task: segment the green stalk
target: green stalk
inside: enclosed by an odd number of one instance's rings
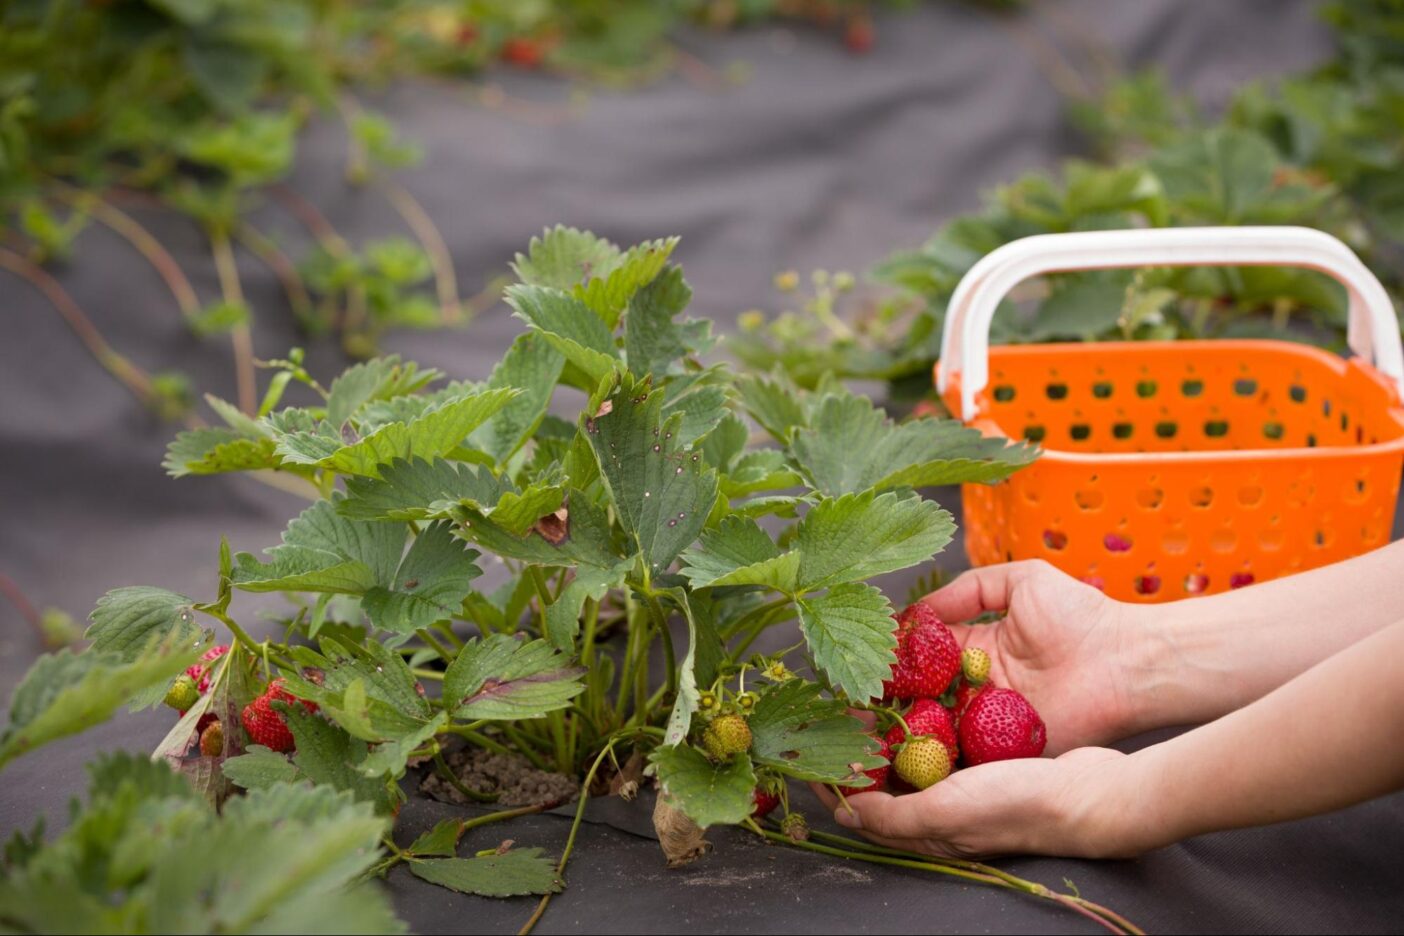
[[[428,629],[424,628],[419,628],[415,633],[422,641],[433,649],[445,663],[450,663],[454,660],[456,653],[445,646],[429,633]]]
[[[464,796],[475,802],[495,802],[501,794],[487,794],[476,791],[464,784],[453,772],[446,762],[440,750],[435,750],[433,757],[436,773]]]
[[[788,610],[791,601],[788,597],[765,607],[768,612],[757,619],[745,638],[731,654],[731,659],[736,660],[742,659],[756,639],[772,625],[780,621],[773,618],[779,610]],[[787,614],[784,619],[789,619]]]
[[[589,791],[601,765],[620,739],[616,738],[609,741],[596,757],[582,785],[579,802],[567,840],[557,867],[557,875],[563,875],[583,819],[583,815],[589,796]],[[542,898],[533,914],[519,932],[518,936],[527,936],[545,912],[552,895],[548,891]]]
[[[246,321],[234,327],[230,333],[235,359],[237,394],[240,408],[247,416],[256,414],[257,406],[254,355],[251,323]],[[226,302],[246,307],[229,233],[224,227],[216,225],[209,229],[209,239],[223,295]]]
[[[835,857],[943,874],[1014,890],[1059,903],[1071,910],[1096,922],[1113,933],[1142,934],[1141,930],[1111,911],[1078,898],[1050,891],[1046,886],[1009,875],[984,865],[956,860],[934,859],[923,856],[912,858],[898,857],[864,849],[840,848],[809,841],[795,841],[783,834],[760,828],[751,820],[746,820],[749,827],[769,841]],[[845,846],[852,846],[852,840],[824,834],[825,839],[843,841]]]
[[[668,625],[668,617],[657,597],[650,595],[648,599],[649,607],[664,641],[667,674],[666,685],[668,693],[675,693],[677,689],[677,676],[678,670],[674,646],[670,629]],[[649,707],[645,701],[645,708]]]

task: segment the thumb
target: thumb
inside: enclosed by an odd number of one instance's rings
[[[875,792],[848,799],[848,808],[839,805],[834,814],[835,820],[842,826],[885,838],[898,839],[917,838],[929,835],[931,831],[929,819],[924,815],[930,811],[923,808],[926,797],[915,795],[896,797],[885,793]]]

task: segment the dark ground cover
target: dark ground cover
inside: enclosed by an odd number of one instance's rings
[[[1048,78],[1047,35],[1101,41],[1132,66],[1156,64],[1210,105],[1247,80],[1300,70],[1329,52],[1309,3],[1077,0],[1010,21],[946,2],[882,19],[876,52],[855,60],[825,37],[770,28],[688,41],[689,49],[716,66],[745,59],[754,71],[744,86],[709,91],[676,77],[645,89],[594,93],[573,112],[560,85],[528,74],[500,78],[512,99],[537,103],[493,110],[471,105],[464,91],[443,85],[403,85],[380,103],[427,150],[427,161],[404,180],[442,227],[465,291],[477,290],[540,228],[558,222],[591,228],[624,244],[673,233],[697,296],[693,309],[726,330],[737,312],[771,300],[770,277],[784,267],[862,269],[895,248],[917,244],[944,218],[976,206],[980,190],[1078,151]],[[242,477],[168,480],[159,465],[172,428],[151,421],[88,357],[28,286],[9,280],[3,295],[8,331],[0,344],[0,567],[40,602],[83,616],[105,590],[139,582],[199,595],[213,590],[219,534],[252,551],[274,543],[298,501]],[[876,868],[762,846],[737,830],[717,831],[715,854],[681,871],[665,871],[648,823],[649,804],[598,801],[568,869],[569,890],[554,901],[538,931],[1077,931],[1091,924],[1041,903],[916,872]],[[1396,867],[1404,829],[1404,797],[1396,796],[1327,817],[1268,829],[1204,836],[1131,862],[1009,861],[1007,870],[1052,885],[1065,879],[1151,931],[1398,931],[1404,908]],[[146,367],[184,369],[205,390],[232,396],[233,378],[225,342],[195,340],[151,271],[126,245],[97,227],[86,232],[62,280],[119,348]],[[61,825],[68,798],[85,785],[81,766],[98,748],[150,749],[170,726],[163,715],[126,716],[13,764],[0,797],[0,833],[29,823],[41,811]],[[388,204],[342,183],[343,140],[337,127],[316,125],[293,183],[354,240],[400,229]],[[399,868],[390,879],[398,910],[416,931],[509,931],[526,921],[531,900],[478,900],[429,886]],[[387,348],[464,378],[483,378],[519,328],[500,304],[463,331],[391,335]],[[259,356],[273,357],[299,341],[275,279],[252,259],[241,256]],[[209,298],[218,292],[201,235],[170,215],[141,213]],[[7,693],[40,650],[38,639],[9,605],[0,604],[0,692]],[[569,822],[551,814],[476,831],[468,846],[490,847],[503,837],[559,851]],[[413,797],[400,832],[407,839],[457,808]],[[312,370],[325,376],[340,367],[331,349],[312,349]],[[964,565],[958,543],[939,559],[948,572]],[[267,208],[266,224],[295,237],[293,224]],[[899,600],[910,583],[899,578],[884,585]]]

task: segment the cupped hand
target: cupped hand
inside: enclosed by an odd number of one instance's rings
[[[1127,606],[1041,561],[1031,560],[972,569],[923,599],[952,629],[960,645],[984,649],[990,655],[992,683],[1019,691],[1038,710],[1047,727],[1047,754],[1055,755],[1086,745],[1102,745],[1132,733],[1127,665],[1128,647],[1135,639],[1134,629],[1125,625]],[[989,624],[964,624],[986,612],[1006,612],[1002,618]]]
[[[968,859],[1009,854],[1044,854],[1077,857],[1109,857],[1133,855],[1147,846],[1135,840],[1138,824],[1111,820],[1113,791],[1126,787],[1116,777],[1127,756],[1107,748],[1080,748],[1056,758],[1031,758],[994,762],[960,770],[924,791],[896,797],[879,791],[848,796],[844,805],[828,787],[810,784],[838,822],[882,846],[941,857]]]

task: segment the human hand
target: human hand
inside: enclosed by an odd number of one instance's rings
[[[921,600],[949,624],[960,645],[984,649],[991,657],[991,682],[1020,692],[1037,710],[1047,726],[1047,753],[1054,755],[1089,745],[1102,745],[1131,733],[1128,675],[1128,647],[1137,637],[1124,623],[1127,606],[1106,597],[1103,593],[1037,559],[972,569]],[[962,623],[990,611],[1006,611],[1005,618],[990,624],[970,625]]]
[[[879,791],[848,796],[844,805],[828,787],[810,784],[838,823],[883,846],[942,857],[967,859],[1005,854],[1044,854],[1079,857],[1117,857],[1135,854],[1152,844],[1143,837],[1149,831],[1116,802],[1135,802],[1117,795],[1127,785],[1119,782],[1127,756],[1108,748],[1079,748],[1056,758],[1032,758],[993,762],[961,770],[923,791],[896,797]]]

